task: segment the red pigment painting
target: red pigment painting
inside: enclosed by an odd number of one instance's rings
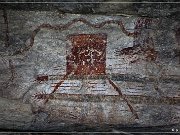
[[[155,62],[157,58],[158,53],[159,52],[155,50],[154,46],[154,42],[152,37],[150,37],[148,32],[145,34],[149,36],[144,39],[143,39],[141,33],[142,35],[142,30],[145,29],[151,25],[152,21],[151,19],[144,18],[140,18],[136,21],[134,31],[137,35],[135,38],[134,36],[133,47],[130,47],[124,48],[121,50],[117,50],[116,52],[117,56],[120,55],[118,56],[124,55],[128,55],[129,57],[129,58],[134,56],[135,55],[141,56],[141,57],[131,60],[130,63],[135,63],[142,60],[150,62]],[[141,37],[143,40],[140,40]]]
[[[62,79],[57,83],[53,86],[54,88],[51,94],[57,91],[58,89],[65,80],[71,75],[83,76],[88,75],[88,76],[99,75],[105,75],[107,80],[112,86],[119,94],[127,104],[130,110],[134,115],[137,119],[139,117],[138,116],[134,109],[126,97],[122,94],[121,90],[111,79],[107,77],[106,72],[106,50],[107,38],[107,34],[99,33],[101,34],[82,34],[68,35],[67,38],[71,43],[72,45],[70,52],[67,56],[66,60],[67,62],[66,69],[66,73]],[[45,99],[45,103],[48,102],[49,98],[46,93],[41,93],[43,94],[37,94],[34,96],[38,99]],[[47,79],[47,78],[48,77],[44,76],[43,77],[39,77],[39,81],[40,79],[43,81]]]
[[[67,57],[67,74],[69,74],[74,71],[74,75],[98,75],[105,74],[106,66],[106,51],[107,35],[105,34],[79,34],[77,35],[70,35],[68,36],[68,40],[70,40],[72,44],[72,47],[71,52]]]
[[[68,51],[66,58],[66,74],[56,83],[54,83],[52,92],[48,94],[43,92],[44,93],[37,93],[33,96],[37,99],[44,99],[44,104],[48,102],[48,100],[52,98],[52,93],[55,93],[68,77],[72,75],[79,76],[95,76],[104,75],[107,80],[109,83],[119,95],[127,104],[130,110],[134,116],[138,119],[138,115],[135,110],[134,108],[126,97],[122,93],[120,88],[107,76],[106,71],[106,54],[107,38],[107,34],[105,33],[97,33],[93,34],[88,33],[90,34],[79,34],[67,35],[67,40],[71,41],[70,42],[70,51]],[[61,25],[53,26],[49,24],[43,24],[33,31],[32,36],[30,40],[30,45],[25,49],[20,52],[24,53],[23,52],[28,50],[33,46],[34,42],[34,38],[39,31],[43,28],[57,30],[61,30],[66,29],[74,23],[78,22],[82,22],[87,25],[94,28],[100,28],[107,24],[117,24],[124,34],[131,37],[136,37],[138,33],[139,32],[128,32],[125,28],[121,20],[117,21],[118,20],[111,20],[107,21],[97,24],[92,24],[86,20],[82,18],[78,18],[80,19],[75,19],[68,23],[62,26]],[[45,76],[38,76],[36,81],[40,82],[47,81],[49,77]]]

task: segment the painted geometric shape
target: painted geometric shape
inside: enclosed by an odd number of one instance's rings
[[[74,72],[74,75],[100,75],[105,74],[106,66],[106,53],[107,35],[105,34],[78,34],[76,35],[70,35],[68,36],[68,40],[71,41],[72,45],[71,53],[67,56],[67,74]]]

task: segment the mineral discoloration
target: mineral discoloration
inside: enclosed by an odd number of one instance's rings
[[[179,56],[179,65],[180,63],[180,29],[179,27],[176,31],[175,35],[178,46],[176,50],[175,51],[176,55]]]

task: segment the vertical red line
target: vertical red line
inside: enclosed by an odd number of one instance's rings
[[[4,20],[5,28],[5,32],[6,36],[5,39],[6,43],[5,41],[5,47],[9,47],[10,43],[9,45],[9,30],[8,21],[7,12],[4,8],[3,13]]]
[[[15,76],[15,68],[11,59],[9,61],[9,66],[11,73],[11,77],[10,81],[13,81]]]

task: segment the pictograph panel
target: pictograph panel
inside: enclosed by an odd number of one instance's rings
[[[54,19],[51,15],[46,20],[46,14],[42,13],[39,17],[41,21],[34,21],[34,16],[30,15],[25,22],[23,29],[18,31],[14,23],[10,21],[9,31],[6,29],[6,47],[9,41],[8,34],[12,35],[12,31],[15,31],[14,35],[27,31],[27,36],[22,46],[12,49],[12,55],[6,60],[2,59],[3,67],[8,64],[8,78],[4,71],[2,76],[6,76],[6,83],[2,84],[4,92],[10,91],[9,97],[17,98],[21,97],[25,103],[29,103],[40,112],[48,112],[49,116],[49,121],[57,120],[70,121],[76,123],[86,123],[90,124],[95,123],[118,124],[145,123],[150,125],[150,116],[155,122],[154,116],[157,110],[161,112],[162,108],[177,105],[179,100],[179,85],[178,81],[179,75],[179,56],[178,51],[173,49],[178,48],[179,40],[178,42],[179,29],[177,28],[176,32],[170,31],[167,35],[166,39],[160,40],[162,36],[165,32],[158,29],[160,21],[157,19],[140,17],[104,16],[69,15],[59,18]],[[168,118],[170,113],[174,119],[180,117],[175,109],[164,109],[164,115],[161,119]],[[162,120],[163,122],[156,123],[160,125],[167,122]],[[167,39],[172,41],[166,44]],[[16,17],[22,12],[18,11]],[[172,114],[167,111],[171,110]],[[151,108],[146,109],[147,106]]]

